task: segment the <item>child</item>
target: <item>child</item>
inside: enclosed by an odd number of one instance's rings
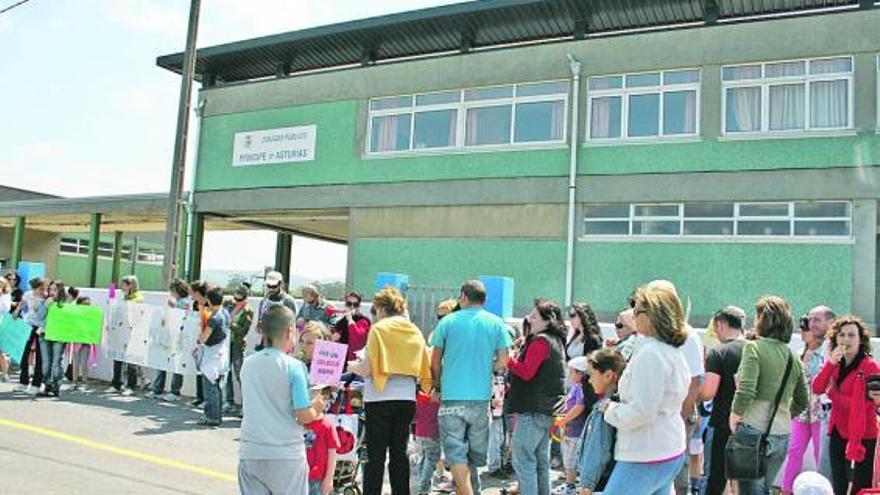
[[[504,400],[507,390],[506,376],[504,372],[495,372],[493,376],[492,389],[492,399],[490,403],[490,409],[489,440],[487,466],[489,471],[488,476],[495,478],[503,479],[508,476],[503,469],[503,450],[505,433],[504,422]]]
[[[87,392],[86,379],[88,372],[88,363],[93,346],[89,344],[74,344],[71,359],[72,368],[71,373],[72,380],[75,384],[74,389],[81,392]],[[91,299],[87,296],[79,296],[79,291],[73,287],[68,288],[69,295],[74,299],[77,305],[91,305]]]
[[[49,309],[52,305],[60,309],[67,300],[67,290],[63,282],[56,280],[50,284],[48,293],[49,297],[37,306],[36,310],[42,320],[40,327],[40,336],[43,365],[44,389],[39,395],[59,397],[60,385],[63,375],[62,361],[65,346],[64,342],[48,340],[45,335],[45,324]]]
[[[431,493],[433,475],[440,458],[441,450],[439,438],[439,429],[438,414],[440,403],[421,391],[417,391],[416,408],[414,419],[415,427],[414,433],[421,454],[419,464],[416,471],[418,475],[418,494],[426,495]]]
[[[21,302],[13,313],[15,317],[22,316],[32,329],[22,357],[20,361],[20,384],[15,387],[13,391],[36,395],[43,383],[42,360],[42,353],[40,347],[38,330],[41,324],[37,314],[36,309],[45,297],[47,282],[37,276],[29,281],[30,290],[23,295]],[[32,349],[34,356],[34,363],[31,375],[29,365]]]
[[[230,356],[229,360],[230,368],[227,378],[225,404],[223,408],[223,413],[231,413],[236,412],[234,393],[234,381],[238,381],[240,387],[240,372],[246,345],[246,338],[252,324],[255,312],[250,307],[248,299],[250,286],[246,284],[241,284],[236,289],[231,300],[225,302],[225,306],[230,315]]]
[[[306,493],[308,489],[308,472],[303,425],[315,421],[326,406],[320,397],[309,403],[308,376],[303,363],[287,355],[293,349],[295,317],[294,312],[282,305],[272,305],[262,314],[261,327],[267,346],[245,359],[241,370],[243,417],[240,434],[238,480],[240,493]]]
[[[200,371],[202,375],[203,388],[205,396],[204,407],[204,418],[199,424],[203,426],[215,427],[222,423],[221,405],[222,401],[221,378],[226,371],[222,369],[225,355],[228,349],[228,341],[230,326],[230,319],[229,314],[223,306],[223,293],[221,287],[213,286],[208,291],[206,297],[210,314],[207,326],[203,329],[198,339],[199,344],[201,344],[201,355],[198,361]]]
[[[337,450],[341,447],[335,427],[320,413],[316,419],[306,425],[305,442],[309,473],[308,477],[309,495],[326,495],[332,492],[336,462]],[[326,400],[325,386],[316,386],[313,390],[315,397],[320,396],[322,400]]]
[[[604,401],[613,400],[618,381],[625,366],[625,361],[622,355],[612,348],[605,348],[592,352],[587,359],[587,372],[589,376],[589,382],[600,399],[594,406],[588,418],[580,440],[580,448],[577,454],[577,470],[580,474],[579,495],[589,495],[604,488],[614,466],[613,455],[615,431],[604,419],[604,408],[599,405]]]
[[[314,348],[317,341],[326,339],[329,333],[327,327],[322,323],[318,321],[309,321],[305,323],[301,335],[300,333],[296,354],[296,358],[303,362],[307,370],[310,370],[311,361]]]
[[[569,378],[571,385],[566,398],[564,420],[566,432],[566,436],[562,443],[561,448],[563,463],[565,469],[566,485],[562,492],[567,495],[575,495],[575,485],[577,478],[577,448],[580,437],[584,428],[586,407],[584,403],[584,392],[582,382],[588,367],[586,357],[576,357],[568,362]]]

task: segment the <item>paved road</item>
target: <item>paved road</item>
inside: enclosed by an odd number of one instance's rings
[[[62,395],[62,399],[36,398],[13,392],[12,384],[0,383],[0,494],[22,493],[74,495],[79,494],[230,494],[238,492],[235,477],[240,422],[237,418],[227,417],[221,428],[205,429],[196,425],[201,412],[182,405],[159,402],[141,397],[125,397],[103,393],[106,384],[95,382],[88,393],[72,392]],[[488,480],[482,493],[498,494],[501,483]]]

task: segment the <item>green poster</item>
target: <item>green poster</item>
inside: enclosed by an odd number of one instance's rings
[[[45,329],[46,340],[61,342],[70,342],[92,344],[100,344],[103,325],[103,313],[100,307],[87,305],[65,304],[61,307],[53,303],[49,308]]]

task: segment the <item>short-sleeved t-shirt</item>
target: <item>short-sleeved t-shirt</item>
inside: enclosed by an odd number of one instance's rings
[[[741,339],[721,343],[710,351],[706,360],[706,372],[719,375],[720,379],[717,392],[713,400],[713,404],[709,422],[711,426],[716,427],[727,425],[736,388],[735,378],[741,359],[742,351],[746,341]]]
[[[565,410],[567,412],[578,405],[584,405],[584,398],[583,387],[581,383],[576,383],[571,386],[567,395]],[[578,416],[566,424],[566,438],[579,438],[582,432],[586,421],[587,412],[586,410]]]
[[[340,443],[336,429],[325,417],[322,417],[308,424],[304,436],[306,448],[307,460],[309,468],[308,480],[312,482],[324,480],[326,475],[328,459],[328,451],[332,449],[333,451],[340,449]]]
[[[698,334],[693,328],[688,327],[688,337],[680,349],[683,354],[689,370],[691,378],[699,377],[705,374],[703,351],[702,343]]]
[[[441,373],[441,400],[446,401],[489,401],[492,396],[492,383],[494,360],[497,351],[508,348],[512,342],[507,327],[500,318],[480,308],[466,308],[448,315],[442,319],[435,330],[431,343],[432,346],[443,350]]]
[[[243,419],[241,425],[239,453],[241,459],[275,459],[298,460],[305,459],[304,428],[295,420],[295,410],[307,408],[310,404],[308,376],[304,364],[274,348],[266,348],[246,358],[242,366],[241,377]]]

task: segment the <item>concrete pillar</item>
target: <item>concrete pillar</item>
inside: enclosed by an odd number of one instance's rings
[[[291,281],[290,278],[291,256],[292,238],[292,234],[282,233],[278,232],[277,236],[275,258],[275,270],[279,271],[283,276],[286,283],[289,285]]]
[[[11,258],[10,263],[10,268],[17,271],[18,265],[22,260],[22,256],[24,240],[25,226],[25,217],[21,216],[16,218],[14,229]]]
[[[873,200],[853,200],[852,229],[855,240],[853,252],[853,281],[851,311],[866,321],[871,328],[875,328],[877,320],[877,244],[877,201]]]
[[[88,273],[88,287],[96,288],[97,282],[98,254],[100,239],[100,235],[101,213],[93,213],[91,216],[89,243],[88,262],[87,275]]]
[[[192,235],[189,247],[189,253],[190,265],[188,275],[189,280],[192,281],[201,278],[201,269],[204,229],[205,217],[203,213],[193,212],[192,231]]]
[[[121,252],[123,241],[123,233],[120,231],[115,231],[114,236],[113,252],[112,259],[111,278],[110,282],[118,285],[121,274]]]

